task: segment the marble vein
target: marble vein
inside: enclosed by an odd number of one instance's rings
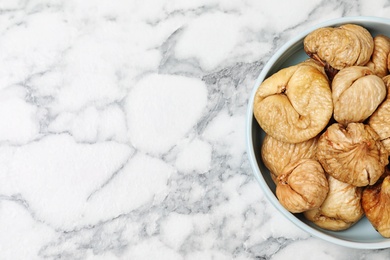
[[[313,254],[318,259],[389,259],[390,250],[358,250],[339,247],[310,236],[285,220],[266,199],[252,175],[245,148],[245,116],[248,97],[258,74],[276,50],[295,35],[317,23],[343,16],[370,15],[389,18],[390,9],[387,1],[354,0],[308,1],[225,1],[219,0],[175,1],[75,1],[0,1],[0,259],[205,259],[292,259],[312,259]]]

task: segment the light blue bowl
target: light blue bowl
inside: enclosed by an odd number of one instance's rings
[[[275,194],[275,185],[270,176],[269,170],[264,165],[261,158],[261,152],[260,148],[265,134],[258,124],[253,115],[253,103],[255,94],[258,87],[266,78],[282,68],[296,64],[308,58],[303,49],[303,40],[306,35],[315,29],[327,26],[337,26],[342,24],[351,23],[362,25],[372,33],[372,35],[383,34],[390,37],[390,19],[374,17],[345,17],[321,23],[308,30],[303,32],[282,46],[272,57],[264,67],[257,79],[248,102],[248,108],[246,120],[246,140],[247,150],[253,173],[264,193],[270,202],[290,221],[303,230],[314,236],[335,244],[352,248],[369,249],[373,249],[390,248],[390,239],[384,238],[376,231],[365,217],[353,226],[347,230],[337,232],[321,229],[304,218],[302,214],[293,214],[286,210],[279,202]]]

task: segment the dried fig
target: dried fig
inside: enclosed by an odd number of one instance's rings
[[[390,238],[390,209],[389,205],[390,201],[390,176],[388,175],[382,180],[377,182],[375,185],[366,187],[363,192],[362,199],[362,206],[364,211],[367,218],[376,230],[384,237]]]
[[[304,49],[307,54],[314,59],[318,60],[326,66],[328,63],[330,67],[340,71],[343,68],[355,65],[365,65],[369,60],[372,54],[374,46],[374,42],[372,36],[368,30],[361,26],[353,24],[346,24],[338,27],[323,27],[315,30],[307,35],[304,40]]]
[[[301,159],[286,166],[282,173],[277,178],[276,194],[281,204],[288,210],[293,213],[298,213],[318,207],[322,204],[326,197],[329,189],[325,173],[318,161],[311,159]]]
[[[315,158],[318,137],[316,137],[300,143],[288,143],[280,141],[274,138],[267,134],[264,139],[262,144],[261,151],[262,159],[266,167],[270,170],[271,176],[276,184],[276,178],[288,164],[302,158],[306,158],[313,159]]]
[[[390,54],[389,52],[387,59],[387,68],[390,73]]]
[[[374,48],[371,59],[366,65],[368,67],[378,76],[382,78],[386,76],[388,73],[388,57],[390,53],[390,38],[384,35],[378,35],[374,37]]]
[[[330,87],[326,75],[315,66],[309,63],[304,62],[297,65],[282,69],[272,75],[261,83],[255,95],[254,106],[254,115],[258,123],[266,133],[279,140],[284,142],[297,143],[306,141],[318,135],[326,126],[332,116],[333,106]]]
[[[316,157],[323,167],[326,172],[340,181],[356,186],[360,186],[373,185],[383,173],[388,162],[388,153],[380,141],[377,133],[368,125],[361,123],[351,123],[346,126],[336,123],[328,127],[326,131],[321,135],[318,141]]]
[[[382,79],[374,74],[369,68],[361,66],[353,66],[340,70],[334,78],[332,84],[332,96],[334,107],[334,117],[336,121],[343,124],[347,124],[351,122],[362,122],[370,116],[377,108],[386,96],[386,87]]]
[[[361,48],[359,54],[359,56],[355,64],[356,65],[364,65],[368,63],[372,55],[374,48],[374,41],[372,36],[370,32],[365,28],[359,25],[353,24],[344,24],[338,28],[348,30],[352,33],[356,34],[360,42],[360,46]]]
[[[318,208],[304,212],[304,216],[318,226],[322,228],[335,231],[344,230],[350,227],[363,217],[364,213],[361,204],[362,188],[358,187],[339,181],[331,176],[328,176],[329,191],[326,198],[321,206]]]
[[[390,75],[387,76],[382,79],[387,87],[387,97],[382,103],[370,117],[368,121],[368,123],[375,131],[378,134],[381,141],[384,146],[390,155],[390,119],[389,121],[390,115]]]

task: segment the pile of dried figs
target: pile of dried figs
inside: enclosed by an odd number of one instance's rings
[[[304,38],[304,50],[308,56],[307,60],[278,71],[263,81],[256,91],[254,102],[254,116],[266,135],[261,146],[262,159],[276,185],[276,195],[281,204],[292,213],[302,213],[310,221],[322,228],[335,231],[348,229],[365,215],[376,230],[384,237],[390,237],[390,172],[388,168],[390,149],[390,38],[384,35],[373,35],[365,28],[356,24],[346,24],[341,26],[318,28]]]

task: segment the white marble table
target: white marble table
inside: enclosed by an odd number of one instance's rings
[[[290,223],[267,201],[254,178],[247,157],[245,143],[245,122],[246,104],[256,77],[273,53],[296,34],[319,22],[343,16],[368,16],[390,17],[389,1],[266,1],[212,0],[190,1],[175,0],[91,1],[8,0],[0,3],[0,259],[276,259],[335,259],[390,259],[390,250],[360,250],[340,247],[310,236]]]

